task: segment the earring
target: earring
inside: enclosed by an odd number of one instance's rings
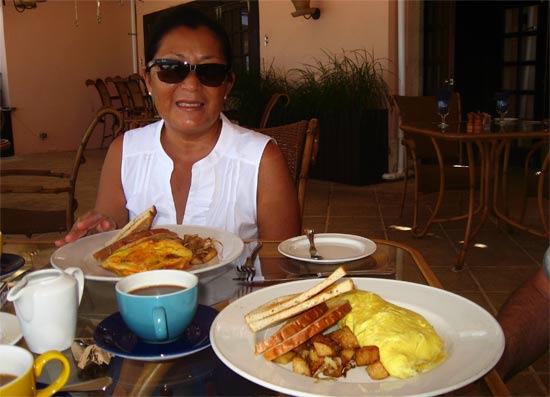
[[[152,94],[149,90],[148,95],[152,97]]]

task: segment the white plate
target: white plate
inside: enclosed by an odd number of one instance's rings
[[[319,234],[315,234],[314,240],[316,248],[323,259],[321,260],[311,259],[309,252],[309,241],[305,235],[296,237],[286,240],[279,244],[278,249],[281,254],[293,259],[309,262],[331,264],[336,263],[347,262],[363,258],[373,254],[376,250],[376,244],[372,241],[363,237],[354,235],[333,233],[323,233]]]
[[[6,344],[13,345],[18,342],[22,338],[22,334],[19,323],[16,316],[10,313],[0,312],[0,344]]]
[[[405,379],[390,377],[380,381],[371,380],[363,368],[355,368],[348,372],[347,377],[328,381],[320,380],[293,373],[289,365],[284,366],[265,360],[261,354],[257,356],[253,353],[255,344],[274,332],[280,325],[268,328],[255,334],[250,331],[244,320],[245,314],[264,303],[274,298],[303,291],[320,281],[305,280],[271,286],[249,294],[233,302],[217,315],[210,332],[210,340],[216,355],[232,370],[255,383],[279,392],[297,396],[420,396],[425,397],[443,394],[468,384],[480,378],[496,364],[504,349],[504,337],[501,328],[493,316],[476,304],[462,297],[444,290],[403,281],[367,278],[353,278],[357,288],[374,292],[388,301],[421,314],[432,324],[445,343],[448,357],[444,362],[435,368],[416,377]]]
[[[111,231],[85,237],[58,249],[51,256],[50,261],[53,267],[63,270],[69,267],[80,267],[83,271],[86,279],[101,281],[109,281],[116,282],[122,278],[103,268],[98,264],[101,263],[93,258],[92,254],[103,247],[110,238],[115,235],[117,231]],[[217,243],[218,256],[202,265],[192,266],[188,271],[192,273],[199,273],[212,270],[230,263],[239,257],[243,250],[244,244],[242,240],[237,236],[231,233],[218,229],[199,226],[177,225],[158,225],[153,228],[165,228],[174,231],[180,236],[187,234],[198,234],[201,238],[209,237],[220,242],[221,246]]]

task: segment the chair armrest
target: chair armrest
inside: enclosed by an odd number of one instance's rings
[[[15,175],[28,176],[42,176],[47,177],[66,178],[70,178],[69,174],[61,172],[56,172],[48,170],[30,169],[2,169],[0,172],[0,176],[11,176]]]

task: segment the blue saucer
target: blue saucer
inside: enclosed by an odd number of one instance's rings
[[[209,334],[211,325],[219,311],[207,306],[199,305],[195,316],[191,324],[178,340],[168,343],[149,343],[137,337],[125,324],[120,313],[116,312],[103,320],[94,331],[94,339],[97,345],[106,351],[114,355],[126,358],[147,361],[162,361],[187,356],[202,350],[210,346]]]
[[[0,260],[0,278],[7,276],[23,266],[25,262],[25,259],[19,255],[7,253],[2,253]]]

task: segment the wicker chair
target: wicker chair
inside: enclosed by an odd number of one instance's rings
[[[30,238],[34,233],[64,232],[69,230],[74,222],[74,214],[78,204],[75,198],[75,190],[80,167],[83,162],[83,157],[88,141],[99,123],[108,115],[113,116],[119,123],[115,135],[121,133],[123,124],[121,113],[112,108],[103,108],[98,111],[87,128],[83,136],[74,161],[72,170],[70,174],[63,172],[55,172],[50,170],[24,169],[1,169],[0,173],[1,181],[1,193],[3,198],[0,210],[0,228],[4,234],[23,234]],[[26,209],[20,204],[24,197],[31,200],[39,200],[41,209]],[[4,207],[9,194],[18,195],[19,205],[15,208]],[[59,195],[65,194],[65,198],[61,200]]]
[[[464,219],[468,217],[466,213],[443,217],[438,217],[445,193],[450,190],[469,191],[469,167],[461,165],[467,160],[462,158],[464,149],[459,143],[451,141],[437,141],[430,138],[417,135],[412,136],[405,134],[402,141],[405,150],[403,190],[400,211],[401,216],[406,199],[409,174],[411,164],[415,177],[415,182],[412,232],[418,237],[424,236],[428,231],[432,223]],[[437,113],[437,102],[434,96],[395,96],[393,98],[399,113],[401,124],[416,122],[441,122]],[[432,214],[421,228],[418,221],[419,196],[421,194],[438,193],[437,199]],[[461,114],[460,97],[458,93],[453,93],[451,97],[447,122],[452,125],[461,122]],[[481,210],[481,201],[479,206],[475,210],[475,214]]]
[[[255,130],[270,136],[275,139],[287,162],[290,173],[296,184],[301,218],[303,218],[303,210],[304,206],[306,189],[310,166],[315,163],[318,150],[319,140],[319,125],[317,119],[311,119],[269,128],[255,128]]]

